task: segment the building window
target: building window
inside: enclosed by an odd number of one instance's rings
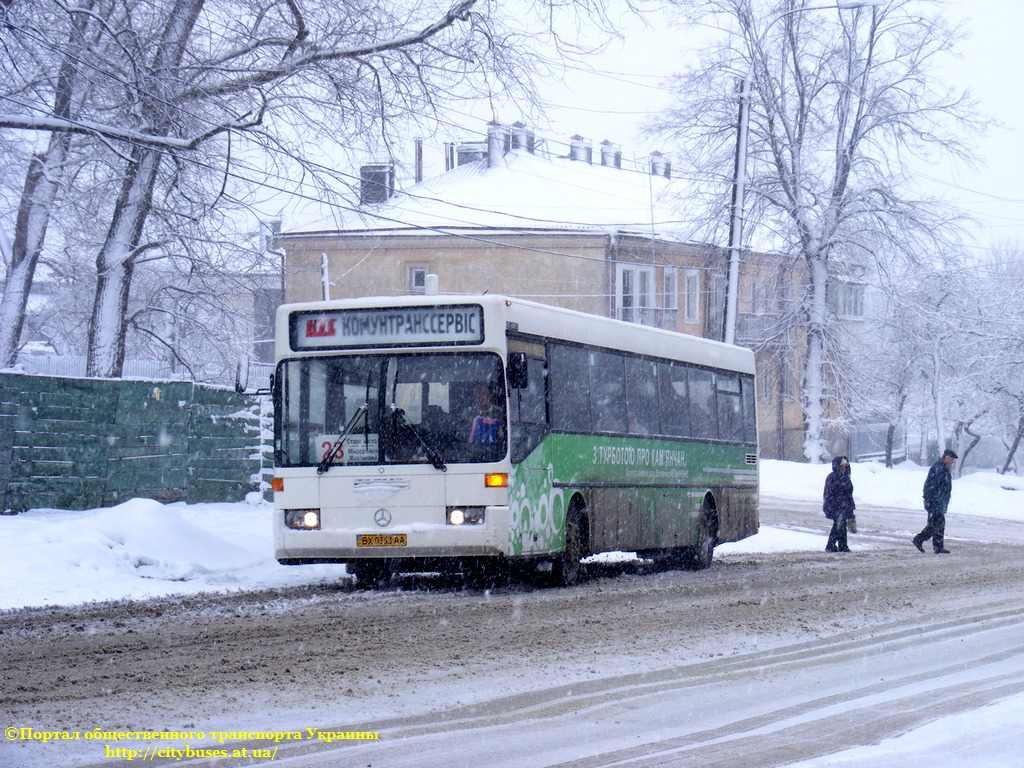
[[[415,294],[421,294],[425,292],[426,282],[427,268],[423,267],[409,267],[409,292]]]
[[[758,315],[762,313],[767,309],[765,300],[766,296],[766,292],[760,284],[756,282],[752,282],[751,287],[751,298],[749,311],[751,315]]]
[[[695,269],[686,269],[684,277],[684,318],[686,323],[690,324],[694,324],[699,321],[700,313],[700,280],[699,271]]]
[[[666,310],[678,310],[678,270],[674,267],[665,267],[663,274],[663,308]]]
[[[838,287],[838,293],[836,310],[839,317],[860,319],[864,317],[864,285],[849,283],[841,283]]]
[[[274,363],[274,341],[276,308],[282,303],[282,292],[280,288],[274,289],[258,289],[254,295],[254,353],[255,361],[259,363]]]
[[[645,324],[655,324],[655,267],[624,264],[616,264],[616,317],[621,320]]]
[[[677,331],[678,321],[678,268],[667,266],[663,268],[662,289],[663,298],[662,300],[661,327]]]

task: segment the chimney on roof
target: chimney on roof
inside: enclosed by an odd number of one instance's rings
[[[360,203],[364,205],[385,202],[393,196],[395,189],[395,175],[394,164],[364,164],[360,169]]]
[[[650,171],[652,175],[662,176],[666,178],[671,178],[671,162],[659,151],[655,151],[651,153],[650,164]]]
[[[527,127],[521,122],[516,121],[512,126],[512,132],[511,137],[513,149],[523,149],[532,154],[535,150],[535,135],[533,130]]]
[[[576,161],[584,161],[589,164],[592,164],[593,156],[592,144],[590,140],[578,135],[573,135],[570,140],[570,159]]]
[[[488,167],[495,167],[502,164],[503,155],[510,151],[511,147],[511,133],[508,127],[504,126],[497,122],[490,122],[488,126],[487,149],[487,163]]]
[[[461,142],[457,148],[457,166],[461,166],[473,162],[486,159],[488,152],[488,147],[486,142],[478,142]]]
[[[601,158],[601,166],[621,168],[621,149],[619,145],[613,143],[606,139],[602,141],[600,146]]]

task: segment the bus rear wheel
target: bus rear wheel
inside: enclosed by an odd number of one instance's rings
[[[714,552],[718,537],[718,524],[717,511],[712,504],[705,502],[701,517],[701,522],[698,541],[688,552],[688,563],[690,568],[694,570],[705,570],[711,566]]]

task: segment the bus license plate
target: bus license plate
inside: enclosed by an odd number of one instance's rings
[[[373,534],[357,535],[356,547],[403,547],[407,545],[407,534]]]

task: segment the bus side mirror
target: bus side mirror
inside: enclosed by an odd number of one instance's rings
[[[528,370],[527,357],[524,352],[515,352],[510,354],[508,358],[507,367],[509,386],[513,389],[526,389],[528,386]]]

